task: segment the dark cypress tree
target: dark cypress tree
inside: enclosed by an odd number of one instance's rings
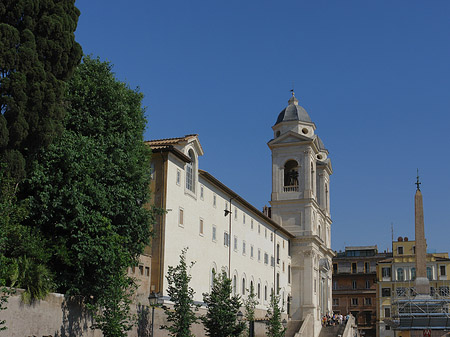
[[[55,137],[60,134],[63,128],[64,112],[63,100],[65,92],[65,83],[81,60],[82,50],[79,44],[75,42],[74,34],[80,12],[74,5],[74,0],[1,0],[0,5],[0,161],[6,163],[6,168],[13,177],[21,179],[25,174],[26,169],[37,150],[50,144]]]

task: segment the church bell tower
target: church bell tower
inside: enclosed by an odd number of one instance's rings
[[[321,332],[321,316],[332,310],[331,297],[331,269],[333,253],[331,249],[330,187],[330,176],[332,172],[331,162],[328,156],[328,151],[316,133],[316,126],[304,108],[298,104],[298,100],[293,92],[288,102],[288,106],[279,113],[276,124],[272,127],[274,138],[267,143],[272,153],[272,178],[271,211],[272,218],[296,237],[291,240],[291,279],[292,299],[290,303],[290,312],[292,321],[303,321],[303,324],[310,324],[315,337]]]

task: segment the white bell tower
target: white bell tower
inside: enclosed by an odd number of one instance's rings
[[[271,215],[274,220],[294,235],[295,239],[291,240],[291,274],[292,299],[290,303],[290,314],[293,321],[301,321],[305,324],[311,325],[311,336],[317,337],[321,329],[321,316],[332,310],[331,296],[332,258],[334,254],[331,247],[330,189],[330,176],[332,172],[331,162],[328,156],[328,151],[321,140],[315,133],[316,128],[305,109],[298,104],[298,100],[292,91],[292,97],[288,100],[289,105],[280,113],[273,128],[274,138],[267,144],[272,152],[272,178]]]

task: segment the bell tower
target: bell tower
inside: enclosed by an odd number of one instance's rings
[[[320,333],[322,315],[332,311],[331,296],[331,269],[333,253],[331,248],[330,187],[330,176],[332,172],[331,162],[328,156],[328,151],[316,133],[316,126],[304,108],[298,104],[298,100],[292,91],[292,96],[289,100],[286,108],[281,111],[273,128],[274,138],[267,143],[272,153],[272,179],[271,210],[272,218],[296,237],[291,242],[291,279],[292,299],[290,303],[290,313],[293,321],[302,321],[306,324],[310,324],[315,337]]]

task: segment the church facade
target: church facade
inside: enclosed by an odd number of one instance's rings
[[[251,285],[256,292],[258,303],[257,318],[263,319],[268,307],[271,292],[275,291],[281,298],[282,305],[293,332],[302,326],[309,336],[318,336],[321,329],[321,316],[331,310],[331,262],[334,254],[331,248],[330,181],[332,169],[326,148],[315,132],[317,128],[293,94],[287,106],[279,115],[273,129],[273,139],[267,143],[272,152],[272,180],[271,209],[262,212],[231,190],[210,173],[200,169],[200,158],[204,153],[197,134],[182,137],[147,141],[152,150],[152,181],[153,203],[167,212],[158,217],[151,246],[146,253],[151,256],[150,291],[159,293],[167,300],[167,283],[165,279],[169,266],[177,266],[182,249],[187,248],[187,261],[196,261],[191,270],[191,285],[195,291],[195,300],[202,303],[202,293],[209,292],[214,273],[224,269],[232,281],[233,292],[246,299]]]

